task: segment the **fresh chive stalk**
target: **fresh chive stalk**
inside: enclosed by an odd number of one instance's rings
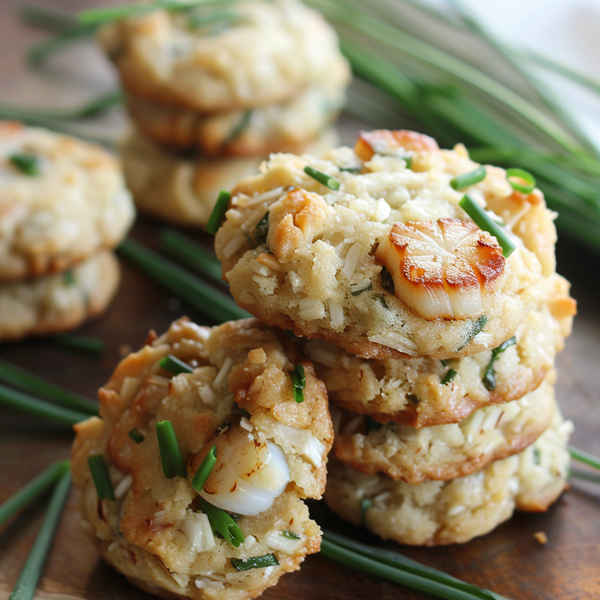
[[[9,362],[0,359],[0,380],[7,384],[16,388],[26,393],[35,395],[42,399],[69,409],[92,415],[98,415],[98,404],[89,399],[54,384]]]
[[[568,445],[568,450],[571,456],[571,457],[592,467],[600,470],[600,458],[594,456],[588,453]]]
[[[145,436],[141,433],[135,428],[128,432],[129,437],[137,444],[141,443],[145,440]]]
[[[215,235],[224,220],[227,209],[232,195],[227,191],[221,190],[218,197],[212,212],[205,227],[205,231]]]
[[[0,384],[0,403],[18,411],[63,425],[71,426],[90,417],[90,414],[86,414],[48,403],[21,392],[12,389]]]
[[[338,180],[331,176],[312,167],[307,165],[304,169],[305,173],[323,185],[330,189],[335,190],[339,190],[340,184]]]
[[[224,283],[221,276],[222,271],[220,262],[216,257],[213,252],[203,247],[195,242],[185,235],[173,229],[168,229],[161,232],[159,244],[159,249],[168,256],[183,266],[202,276],[222,285]]]
[[[250,124],[252,116],[252,110],[248,110],[244,112],[244,113],[240,121],[230,132],[223,144],[225,147],[239,137],[243,132],[243,131],[247,129]]]
[[[168,356],[161,358],[159,362],[159,366],[163,369],[175,375],[183,373],[192,373],[194,369],[176,357],[172,355],[168,355]]]
[[[67,12],[59,9],[33,5],[24,5],[18,8],[18,15],[21,21],[27,25],[41,27],[54,32],[62,32],[73,27],[77,24],[77,19]]]
[[[259,556],[251,557],[247,559],[239,559],[231,558],[230,561],[233,567],[238,571],[245,571],[257,568],[262,568],[272,566],[276,566],[280,564],[274,553]]]
[[[9,600],[32,600],[40,576],[55,533],[59,523],[63,509],[69,495],[71,482],[68,466],[61,474],[56,484],[43,521],[38,534],[32,548],[9,597]]]
[[[517,343],[515,335],[492,350],[492,355],[484,372],[483,381],[485,387],[490,391],[495,390],[496,384],[494,364],[499,354],[505,351],[509,347]]]
[[[511,168],[506,170],[506,177],[512,188],[526,194],[530,194],[535,189],[536,181],[534,177],[527,171],[517,168]]]
[[[569,476],[571,478],[581,479],[595,483],[600,484],[600,475],[597,475],[576,469],[571,469]]]
[[[291,373],[291,377],[293,385],[294,399],[296,403],[302,403],[304,400],[304,390],[306,383],[305,370],[303,365],[297,364],[294,369]]]
[[[467,173],[462,174],[451,179],[450,184],[453,189],[459,191],[476,184],[484,180],[487,173],[485,166],[481,166],[476,169]]]
[[[455,377],[457,375],[457,371],[454,369],[450,368],[441,380],[441,384],[444,385],[451,382]]]
[[[62,347],[80,353],[84,353],[92,356],[99,357],[105,353],[105,343],[102,339],[94,337],[75,334],[61,334],[51,338],[53,342]]]
[[[209,476],[217,461],[217,450],[216,445],[213,445],[203,460],[191,481],[192,486],[198,493],[202,490]]]
[[[464,195],[459,204],[462,208],[482,230],[486,231],[495,237],[502,249],[503,255],[507,258],[513,253],[516,248],[514,244],[500,225],[494,222],[485,211],[475,200],[468,195]]]
[[[119,253],[173,293],[211,319],[219,323],[249,317],[249,313],[238,307],[231,299],[164,257],[140,244],[128,239],[121,243],[118,249]]]
[[[26,153],[15,153],[9,156],[9,161],[24,174],[31,177],[34,177],[40,174],[39,160],[36,156]]]
[[[102,500],[104,499],[115,500],[114,492],[112,484],[104,458],[102,454],[96,454],[88,457],[88,463],[92,477],[97,493],[99,499]]]
[[[16,513],[55,484],[63,475],[69,471],[69,461],[64,460],[55,462],[20,489],[0,506],[0,527]]]
[[[78,40],[87,39],[91,39],[96,29],[96,24],[78,24],[58,34],[51,38],[33,46],[27,53],[27,59],[30,65],[34,66],[38,66],[44,62],[51,55]]]
[[[244,535],[240,528],[232,517],[228,513],[221,509],[214,506],[200,497],[199,502],[201,510],[208,516],[211,527],[223,537],[228,544],[238,547],[244,542]]]
[[[156,429],[161,460],[164,474],[166,478],[170,479],[176,476],[187,477],[187,470],[177,439],[172,422],[167,420],[156,423]]]

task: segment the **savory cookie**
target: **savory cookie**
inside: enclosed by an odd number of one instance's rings
[[[487,406],[474,412],[459,423],[434,426],[420,429],[394,423],[381,425],[364,416],[332,407],[332,416],[335,430],[334,453],[338,459],[357,470],[367,474],[382,472],[394,479],[401,479],[414,485],[429,480],[448,480],[464,476],[481,469],[491,462],[498,460],[519,452],[534,442],[550,425],[554,409],[554,391],[551,381],[555,379],[552,372],[537,389],[517,400],[497,406]]]
[[[362,133],[355,148],[334,149],[320,157],[277,154],[261,166],[261,174],[242,181],[233,189],[230,207],[215,240],[216,254],[223,264],[223,273],[238,304],[262,320],[310,338],[323,338],[363,358],[413,357],[456,358],[494,348],[513,335],[524,316],[538,304],[542,282],[541,243],[533,244],[530,250],[507,221],[504,231],[515,245],[515,251],[506,258],[496,239],[478,227],[458,204],[464,194],[449,185],[455,173],[472,165],[462,145],[451,151],[441,151],[432,138],[409,131]],[[492,169],[484,181],[469,189],[475,201],[485,206],[487,196],[514,195],[502,169]],[[552,213],[544,208],[542,195],[535,191],[536,207],[542,206],[542,215],[553,233]],[[534,205],[521,193],[519,206],[523,212]]]
[[[111,301],[118,287],[120,271],[118,261],[110,251],[100,251],[66,271],[38,278],[0,284],[0,342],[17,340],[30,336],[40,336],[60,333],[75,328],[86,320],[103,312]]]
[[[329,76],[336,80],[348,78],[349,66],[339,51],[336,34],[320,14],[296,0],[252,0],[229,3],[225,6],[212,5],[183,10],[157,10],[109,24],[100,30],[100,40],[110,58],[117,66],[124,88],[132,94],[156,102],[204,112],[244,109],[282,102],[296,95],[303,89]]]
[[[15,122],[0,122],[0,281],[9,281],[61,271],[102,248],[112,248],[120,242],[133,221],[134,209],[130,195],[125,186],[119,161],[112,155],[98,146],[39,128],[30,128]]]
[[[284,336],[253,319],[226,323],[215,328],[200,327],[184,318],[174,322],[163,336],[150,335],[146,346],[122,360],[109,381],[99,392],[101,414],[77,425],[72,461],[74,483],[82,492],[80,500],[82,527],[107,562],[143,589],[162,596],[211,600],[239,600],[256,597],[264,588],[274,585],[282,574],[297,569],[305,556],[320,548],[320,528],[311,520],[302,498],[320,498],[325,487],[327,457],[333,435],[325,388],[308,360],[299,357]],[[171,421],[184,462],[169,480],[163,471],[156,430],[161,421]],[[88,457],[100,454],[105,461],[116,499],[99,500],[88,465]],[[189,483],[214,444],[216,448],[216,464],[199,492]],[[241,531],[228,540],[213,534],[213,528],[232,513]],[[160,360],[171,355],[187,364],[191,373],[180,367],[175,375],[161,367]]]
[[[510,517],[515,509],[526,511],[545,511],[564,489],[569,465],[569,455],[566,445],[573,424],[561,419],[557,406],[553,426],[540,436],[534,444],[518,454],[493,462],[480,471],[449,481],[429,481],[416,485],[394,480],[382,474],[366,475],[336,461],[330,462],[325,500],[333,512],[357,525],[362,524],[384,539],[392,539],[403,544],[431,546],[466,542],[475,537],[485,534]]]
[[[430,358],[386,359],[361,359],[323,340],[298,340],[299,347],[314,363],[319,376],[326,384],[330,399],[337,404],[354,412],[368,415],[382,423],[393,422],[418,428],[457,422],[483,406],[516,400],[537,387],[546,373],[553,368],[555,356],[564,346],[564,339],[570,334],[577,303],[569,296],[569,282],[555,273],[544,282],[541,304],[524,318],[515,333],[515,345],[504,344],[503,350],[487,350],[471,356],[442,361]]]
[[[216,113],[203,113],[159,104],[131,95],[127,99],[129,112],[139,129],[147,136],[160,144],[182,149],[196,149],[214,156],[265,156],[274,151],[290,151],[316,138],[337,116],[345,101],[344,86],[347,81],[328,81],[327,86],[313,86],[282,104],[277,104],[250,109]]]
[[[166,221],[188,226],[204,226],[208,220],[220,190],[229,190],[243,177],[256,173],[263,157],[217,158],[183,155],[162,148],[139,132],[134,130],[126,139],[121,148],[121,154],[126,182],[134,197],[137,207],[143,212]],[[327,148],[337,139],[333,130],[329,130],[307,147],[317,150]]]

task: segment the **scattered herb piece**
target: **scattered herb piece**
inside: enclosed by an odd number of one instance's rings
[[[509,347],[516,344],[516,337],[514,336],[492,350],[492,354],[489,362],[484,372],[483,381],[485,387],[490,391],[495,390],[496,382],[494,364],[499,354],[505,351]]]
[[[372,282],[368,280],[368,283],[351,285],[351,295],[353,296],[357,296],[363,292],[365,291],[369,291],[373,289]]]
[[[339,190],[340,182],[336,179],[312,167],[307,165],[304,169],[305,173],[317,181],[330,189],[335,190]]]
[[[291,377],[293,385],[294,391],[294,400],[298,403],[302,403],[304,400],[304,395],[303,391],[306,383],[305,370],[303,365],[297,364],[294,369],[291,373]]]
[[[383,288],[387,291],[391,293],[395,293],[395,285],[394,280],[391,274],[386,267],[382,267],[381,276],[381,283]]]
[[[459,351],[463,349],[482,331],[486,324],[488,320],[486,316],[482,315],[477,321],[471,321],[471,326],[470,330],[467,334],[465,340],[461,346],[456,350]]]
[[[187,469],[181,453],[173,426],[171,421],[165,420],[160,422],[156,423],[156,429],[161,460],[164,474],[168,480],[176,476],[187,477]]]
[[[246,130],[250,124],[252,116],[252,110],[248,110],[244,112],[241,120],[231,131],[222,145],[226,145],[232,142],[240,136],[244,130]]]
[[[298,534],[289,530],[283,530],[281,533],[282,536],[288,539],[293,540],[298,540],[302,537]]]
[[[217,450],[216,445],[213,445],[203,460],[200,466],[196,472],[191,482],[193,488],[198,492],[202,490],[210,474],[216,463],[217,457]]]
[[[25,153],[15,153],[9,156],[9,161],[24,174],[31,177],[34,177],[40,174],[39,159],[31,154]]]
[[[361,173],[362,169],[362,168],[361,164],[357,166],[353,166],[341,167],[338,169],[342,172],[348,172],[353,174],[357,174]]]
[[[517,168],[511,168],[506,170],[506,177],[512,188],[525,194],[531,194],[535,188],[536,184],[536,181],[533,175],[527,171]]]
[[[194,369],[173,355],[168,355],[168,356],[161,358],[159,362],[159,366],[163,369],[175,375],[183,373],[192,373]]]
[[[389,310],[387,303],[384,296],[382,294],[378,294],[374,296],[375,300],[379,302],[386,310]]]
[[[450,359],[441,359],[440,361],[443,366],[448,366]]]
[[[480,166],[480,167],[472,171],[460,175],[451,179],[450,184],[453,189],[459,191],[476,184],[484,180],[487,173],[485,166]]]
[[[259,245],[265,242],[267,238],[269,226],[269,212],[267,211],[265,215],[261,219],[255,227],[252,232],[251,237],[254,242]]]
[[[409,401],[416,405],[417,405],[420,403],[420,399],[414,394],[408,394],[407,397]]]
[[[279,565],[279,562],[275,554],[267,554],[262,556],[252,557],[245,559],[239,559],[231,558],[230,561],[233,567],[238,571],[244,571],[252,569]]]
[[[540,465],[541,463],[541,456],[540,452],[538,448],[534,448],[533,451],[533,458],[534,462],[536,465]]]
[[[145,436],[139,432],[136,428],[134,428],[128,432],[129,437],[137,444],[139,444],[143,442],[145,438]]]
[[[217,199],[215,205],[204,230],[209,233],[215,234],[221,225],[223,221],[232,195],[227,191],[221,190]]]
[[[110,479],[107,466],[101,453],[88,457],[88,463],[99,500],[107,498],[110,500],[115,500],[114,490]]]
[[[361,518],[361,524],[366,527],[366,514],[368,510],[372,505],[373,504],[373,500],[369,498],[362,498],[360,502]]]
[[[219,435],[225,431],[231,426],[231,422],[227,420],[226,419],[215,431],[215,435]]]
[[[442,379],[440,384],[445,385],[453,380],[457,374],[457,370],[450,368],[447,372],[443,378]]]
[[[208,516],[211,526],[215,532],[218,532],[226,542],[238,548],[245,538],[240,528],[231,516],[225,511],[212,505],[200,497],[199,502],[201,510]]]
[[[68,287],[72,286],[75,282],[73,271],[73,269],[68,269],[64,271],[63,270],[62,276],[63,282],[66,287]]]

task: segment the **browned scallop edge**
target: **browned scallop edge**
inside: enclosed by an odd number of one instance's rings
[[[549,410],[546,418],[528,426],[520,434],[508,440],[489,454],[484,454],[453,464],[449,463],[430,467],[423,465],[419,468],[409,470],[398,465],[391,465],[386,469],[363,458],[353,456],[350,441],[351,435],[338,434],[335,436],[333,449],[337,458],[354,469],[368,475],[372,475],[380,471],[395,480],[402,480],[410,484],[418,484],[428,480],[439,480],[446,481],[468,475],[483,468],[490,463],[507,457],[522,451],[536,441],[538,437],[548,429],[552,420],[553,410]]]

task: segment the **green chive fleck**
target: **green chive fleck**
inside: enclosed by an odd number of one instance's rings
[[[361,524],[366,527],[366,514],[368,510],[372,505],[373,504],[373,500],[369,498],[362,498],[360,502],[361,518]]]
[[[224,142],[224,146],[232,142],[241,135],[244,130],[247,129],[250,123],[252,115],[252,110],[247,110],[242,117],[241,121],[232,129]]]
[[[217,450],[216,445],[213,445],[203,460],[200,466],[196,472],[191,482],[193,488],[198,492],[202,490],[210,474],[216,463],[217,457]]]
[[[451,179],[450,184],[453,189],[459,191],[476,184],[484,180],[487,173],[485,166],[480,166],[480,167],[472,171],[462,174]]]
[[[303,365],[298,364],[291,373],[291,377],[294,389],[294,399],[296,403],[300,403],[304,401],[304,396],[303,392],[306,383],[305,370]]]
[[[221,190],[217,199],[215,205],[204,230],[209,233],[215,234],[221,225],[223,221],[232,195],[227,191]]]
[[[451,368],[452,369],[449,369],[445,375],[441,380],[441,384],[444,385],[451,382],[455,377],[457,375],[457,371]]]
[[[136,428],[134,428],[128,432],[129,437],[137,444],[139,444],[144,441],[145,437],[144,435],[139,432]]]
[[[162,358],[159,362],[159,366],[163,369],[175,375],[183,373],[192,373],[194,369],[176,357],[172,355],[167,356]]]
[[[220,534],[226,542],[236,547],[243,543],[245,538],[240,528],[232,517],[228,513],[221,509],[214,506],[200,497],[199,504],[201,509],[207,516],[210,522],[212,529]]]
[[[161,460],[164,474],[168,480],[176,476],[187,477],[187,469],[181,453],[173,426],[171,421],[165,420],[160,422],[156,423],[156,429]]]
[[[512,188],[525,194],[531,194],[535,188],[536,184],[536,181],[533,175],[527,171],[517,168],[511,168],[506,170],[506,177]]]
[[[111,500],[115,500],[114,490],[110,479],[107,466],[101,453],[88,457],[88,463],[99,500],[107,498]]]
[[[238,571],[244,571],[252,569],[279,565],[279,562],[275,554],[267,554],[262,556],[252,557],[245,559],[239,559],[231,558],[230,561],[233,567]]]
[[[293,540],[297,540],[301,539],[301,536],[289,530],[282,530],[281,535],[287,539]]]
[[[443,366],[448,366],[450,359],[441,359],[440,361]]]
[[[63,270],[62,276],[63,282],[66,287],[68,287],[72,286],[75,282],[73,271],[73,269],[68,269],[64,271]]]
[[[304,169],[305,173],[320,183],[333,190],[339,190],[340,182],[336,179],[322,172],[317,170],[310,166],[306,166]]]
[[[260,220],[257,224],[253,230],[251,235],[252,239],[255,243],[259,245],[265,242],[267,238],[269,226],[269,212],[267,212]]]
[[[456,351],[460,351],[466,347],[475,337],[478,334],[482,331],[486,324],[488,320],[486,316],[482,315],[477,321],[471,321],[470,329],[466,336],[465,340],[461,346]]]
[[[362,169],[362,168],[361,164],[357,166],[353,166],[341,167],[338,169],[342,172],[348,172],[352,174],[357,174],[361,173]]]
[[[534,462],[536,465],[540,465],[541,463],[541,456],[540,452],[538,448],[534,448],[533,451],[533,458]]]
[[[509,347],[516,344],[516,338],[514,335],[492,351],[492,355],[484,373],[483,380],[484,386],[490,391],[495,390],[496,384],[494,364],[499,354],[505,351]]]
[[[9,156],[9,161],[23,173],[28,176],[34,177],[40,174],[39,161],[37,157],[27,153],[16,153]]]

